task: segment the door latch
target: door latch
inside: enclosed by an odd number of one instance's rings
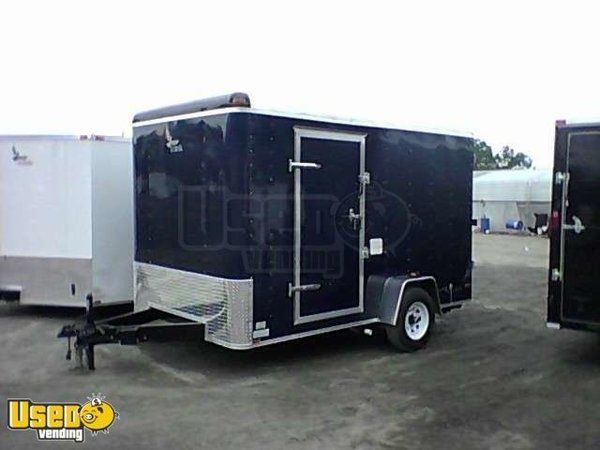
[[[315,284],[299,285],[295,286],[291,283],[288,283],[288,297],[292,297],[295,292],[313,291],[318,290],[321,288],[321,284]]]
[[[361,221],[361,217],[360,213],[355,213],[353,208],[349,208],[348,215],[344,216],[349,220],[352,225],[353,230],[359,230]]]

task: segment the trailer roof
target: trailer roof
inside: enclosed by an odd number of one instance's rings
[[[246,107],[227,107],[223,108],[166,116],[154,119],[135,122],[133,124],[133,128],[179,120],[184,120],[201,117],[205,117],[223,114],[234,113],[240,113],[266,115],[272,116],[339,124],[375,128],[390,129],[421,132],[470,138],[474,137],[472,133],[463,131],[456,130],[396,124],[330,116],[322,116],[309,114],[258,109]]]

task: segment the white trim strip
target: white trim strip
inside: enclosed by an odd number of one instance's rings
[[[260,347],[268,345],[302,338],[346,329],[380,322],[381,321],[377,318],[370,319],[333,326],[318,329],[294,334],[271,339],[265,340],[252,344],[252,347]]]
[[[294,126],[293,128],[295,133],[297,133],[300,138],[327,140],[331,140],[347,142],[352,142],[360,144],[363,142],[367,135],[366,133],[359,133],[343,131],[333,131],[321,128],[315,128],[300,126]]]
[[[572,119],[570,120],[568,119],[564,121],[564,126],[576,128],[577,127],[589,127],[600,126],[600,119],[594,118],[595,119],[579,121],[576,119]]]
[[[455,130],[449,130],[416,126],[383,123],[328,116],[321,116],[302,113],[284,112],[269,110],[265,110],[242,107],[228,107],[218,109],[171,116],[133,123],[133,128],[159,124],[168,122],[233,113],[255,114],[321,122],[375,128],[420,132],[460,137],[473,138],[473,133]]]

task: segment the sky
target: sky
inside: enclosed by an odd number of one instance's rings
[[[551,168],[555,119],[592,120],[600,118],[600,29],[598,22],[600,3],[577,1],[390,1],[218,1],[54,1],[4,0],[0,5],[0,134],[84,134],[131,135],[131,116],[142,110],[237,91],[249,93],[253,107],[357,118],[413,126],[466,131],[489,143],[497,153],[505,144],[531,156],[537,168]]]

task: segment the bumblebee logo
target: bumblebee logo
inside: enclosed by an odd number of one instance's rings
[[[101,431],[108,434],[108,430],[118,415],[110,403],[106,402],[103,397],[99,395],[90,397],[89,401],[82,405],[79,414],[81,420],[84,426],[89,429],[92,433],[94,435]]]
[[[84,429],[87,428],[93,436],[99,432],[108,433],[110,427],[119,416],[112,405],[106,401],[104,396],[100,394],[92,394],[85,403],[37,403],[27,399],[8,399],[8,429],[13,430],[35,430],[39,440],[84,442]]]

